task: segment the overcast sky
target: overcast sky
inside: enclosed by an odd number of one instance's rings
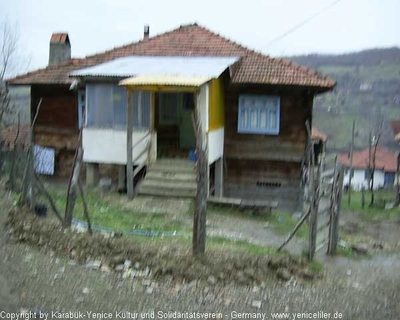
[[[0,20],[18,23],[21,47],[31,58],[30,70],[46,66],[48,61],[48,48],[50,37],[53,32],[68,32],[70,37],[73,57],[80,57],[142,39],[144,24],[150,25],[150,36],[162,33],[184,24],[196,22],[220,34],[251,48],[273,56],[277,56],[310,53],[340,53],[376,47],[400,46],[400,0],[394,0],[215,0],[203,0],[199,1],[183,0],[51,0],[0,0]],[[319,12],[321,12],[308,22],[278,41],[272,41]]]

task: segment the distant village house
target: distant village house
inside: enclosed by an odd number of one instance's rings
[[[362,188],[369,189],[369,180],[373,171],[374,171],[373,189],[375,190],[384,187],[393,187],[396,181],[397,163],[398,155],[381,147],[377,147],[375,158],[375,171],[373,168],[374,158],[373,160],[374,151],[374,147],[358,151],[353,153],[353,162],[352,166],[353,170],[350,167],[350,157],[348,153],[339,155],[338,162],[346,168],[344,180],[344,185],[349,185],[349,180],[351,172],[354,171],[351,183],[351,188],[354,190],[361,190]]]

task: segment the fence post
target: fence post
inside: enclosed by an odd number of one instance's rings
[[[332,188],[331,203],[330,217],[329,236],[328,249],[327,253],[333,255],[336,251],[339,238],[339,220],[343,191],[344,168],[339,168],[335,173],[334,180]]]

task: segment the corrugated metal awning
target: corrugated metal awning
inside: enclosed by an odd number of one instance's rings
[[[120,58],[91,67],[78,70],[71,72],[69,76],[80,77],[115,77],[124,78],[136,76],[181,76],[217,78],[230,66],[240,59],[237,57],[216,57],[218,56],[202,57],[174,56],[129,56],[131,57]]]
[[[199,87],[213,78],[209,77],[193,76],[185,76],[179,75],[175,76],[159,75],[155,75],[153,76],[139,76],[133,77],[120,81],[119,84],[125,86],[172,86],[195,87]]]

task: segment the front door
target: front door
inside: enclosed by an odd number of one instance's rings
[[[181,100],[182,102],[180,108],[179,134],[179,139],[180,149],[194,149],[196,143],[195,134],[193,126],[193,113],[194,109],[193,94],[191,93],[184,93]]]

